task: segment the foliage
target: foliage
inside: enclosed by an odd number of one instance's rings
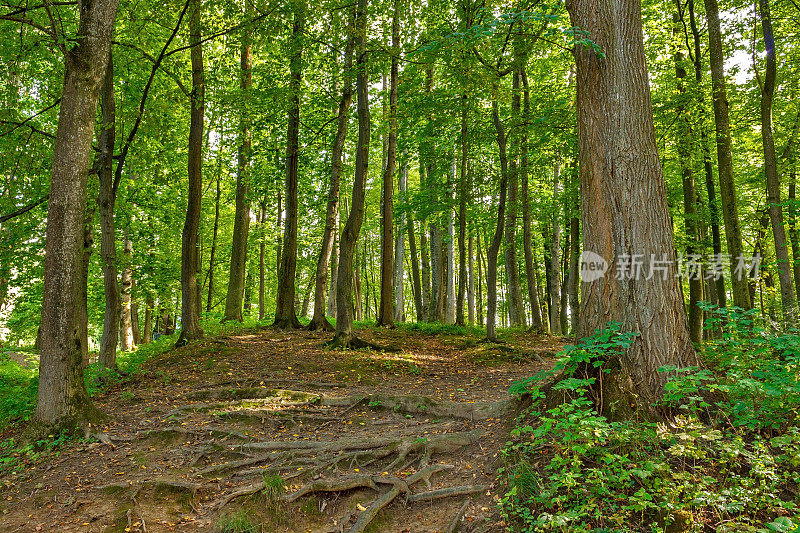
[[[542,412],[543,402],[531,379],[513,385],[512,393],[532,391],[536,402],[512,432],[513,440],[506,445],[500,477],[506,488],[499,505],[508,526],[515,531],[699,531],[792,531],[796,527],[800,501],[796,489],[800,476],[800,428],[789,422],[796,399],[775,393],[776,386],[789,375],[776,369],[797,343],[797,335],[760,336],[748,325],[749,315],[727,310],[726,330],[739,332],[712,345],[709,356],[717,356],[715,369],[681,373],[670,382],[665,399],[668,405],[684,405],[683,412],[662,423],[631,420],[612,422],[596,413],[588,396],[588,382],[572,376],[581,363],[600,365],[630,339],[613,324],[565,352],[559,387],[572,393],[566,402]],[[727,398],[712,406],[701,395],[710,390],[721,391]],[[742,350],[751,350],[750,342],[771,346],[744,360]],[[765,417],[763,424],[756,424],[757,417]],[[750,404],[744,398],[755,393]]]

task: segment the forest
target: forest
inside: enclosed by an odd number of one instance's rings
[[[221,533],[294,532],[787,532],[800,530],[800,229],[795,151],[800,133],[800,6],[793,0],[420,0],[164,0],[3,0],[0,9],[0,523],[0,531],[127,532],[207,531]]]

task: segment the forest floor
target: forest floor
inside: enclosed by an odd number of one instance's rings
[[[130,532],[202,531],[256,532],[355,531],[398,532],[503,531],[495,502],[497,469],[502,465],[502,451],[518,407],[507,391],[511,383],[551,367],[565,339],[541,338],[525,333],[505,332],[505,345],[481,343],[477,334],[430,331],[406,327],[389,330],[368,327],[357,332],[366,341],[403,349],[397,352],[332,351],[321,346],[332,334],[262,330],[203,340],[151,359],[131,378],[95,396],[95,403],[112,421],[96,429],[101,438],[73,440],[26,462],[22,468],[0,470],[0,531]]]

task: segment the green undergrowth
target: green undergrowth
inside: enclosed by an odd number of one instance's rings
[[[475,326],[463,326],[452,324],[446,324],[438,322],[408,322],[397,324],[398,329],[414,333],[420,333],[433,336],[438,335],[477,336],[475,337],[485,336],[485,329]]]
[[[672,414],[660,422],[637,420],[610,420],[596,413],[589,391],[595,378],[581,379],[575,370],[583,363],[608,372],[604,362],[621,353],[633,338],[613,324],[566,350],[555,372],[565,372],[556,387],[565,391],[567,400],[554,408],[546,408],[538,385],[553,374],[547,373],[513,384],[511,393],[530,393],[534,399],[532,407],[521,416],[505,449],[499,478],[505,488],[499,505],[509,531],[538,532],[782,532],[795,531],[800,523],[800,423],[797,416],[800,403],[800,337],[796,331],[776,332],[759,327],[752,312],[707,308],[712,315],[707,328],[722,334],[707,343],[702,352],[707,369],[661,367],[670,377],[661,409]]]

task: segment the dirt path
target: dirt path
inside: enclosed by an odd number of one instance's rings
[[[511,383],[552,365],[551,356],[562,344],[522,335],[503,347],[479,343],[476,338],[443,334],[432,336],[419,331],[370,329],[359,332],[366,340],[404,348],[398,353],[328,351],[320,345],[331,334],[265,331],[209,340],[172,351],[146,364],[143,375],[96,398],[97,405],[114,419],[100,430],[110,441],[68,443],[51,456],[32,461],[17,473],[4,472],[0,478],[0,531],[88,531],[92,532],[237,531],[376,531],[385,532],[502,531],[493,501],[496,472],[514,406],[507,392]]]

